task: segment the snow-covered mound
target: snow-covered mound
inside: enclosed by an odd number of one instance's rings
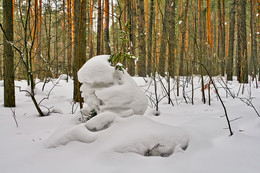
[[[187,133],[181,129],[174,127],[161,124],[151,120],[146,117],[137,115],[133,115],[133,116],[125,118],[117,117],[114,122],[112,126],[111,126],[105,130],[92,132],[92,131],[86,129],[86,124],[80,123],[75,117],[63,125],[46,141],[45,145],[48,147],[56,147],[60,145],[64,145],[72,141],[78,141],[88,143],[93,143],[98,148],[109,151],[114,151],[120,153],[125,153],[130,152],[135,153],[146,156],[161,156],[165,157],[169,156],[177,150],[184,150],[187,148],[189,139]],[[77,116],[80,117],[79,113]]]
[[[147,98],[145,95],[128,73],[124,69],[124,71],[115,70],[115,67],[111,66],[107,60],[111,57],[108,55],[103,55],[101,56],[97,56],[91,59],[83,65],[83,66],[78,72],[78,76],[79,80],[82,84],[80,89],[85,102],[90,107],[89,111],[94,109],[97,113],[108,111],[116,113],[123,117],[129,116],[135,114],[143,115],[147,108]]]
[[[83,108],[73,118],[63,125],[55,132],[51,136],[46,142],[46,147],[56,147],[60,145],[64,145],[72,141],[78,141],[88,143],[93,143],[96,145],[101,145],[101,148],[121,153],[131,152],[147,156],[170,156],[176,149],[186,149],[188,145],[188,136],[182,129],[157,123],[142,115],[144,114],[147,108],[147,98],[143,92],[125,70],[121,71],[110,65],[108,61],[110,55],[102,55],[91,59],[79,70],[78,74],[79,80],[82,84],[81,89],[85,104]]]

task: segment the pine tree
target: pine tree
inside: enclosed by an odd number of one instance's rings
[[[246,24],[246,0],[238,0],[237,13],[237,55],[238,53],[237,62],[237,78],[240,83],[248,83],[248,62],[247,49]]]
[[[100,55],[101,53],[101,43],[102,45],[101,38],[101,31],[102,33],[101,29],[102,31],[101,20],[102,16],[101,15],[101,0],[98,0],[98,14],[97,29],[97,55]]]
[[[234,49],[235,29],[235,17],[236,11],[235,9],[236,5],[236,1],[238,0],[233,0],[233,1],[230,5],[230,12],[229,16],[230,18],[229,35],[229,44],[228,57],[226,69],[227,76],[227,80],[232,80],[233,74],[233,59]]]
[[[6,38],[4,36],[4,42],[3,40],[4,46],[4,53],[3,57],[4,61],[4,106],[7,107],[15,107],[15,96],[14,77],[14,54],[12,48],[10,44],[6,42]],[[7,0],[3,0],[3,28],[6,33],[5,33],[8,40],[8,41],[12,42],[13,40],[13,1]]]
[[[146,62],[145,64],[146,58],[146,49],[145,32],[145,27],[144,23],[145,19],[144,10],[144,0],[138,0],[139,7],[138,10],[138,42],[139,54],[138,59],[139,57],[138,64],[138,75],[143,77],[146,76]]]
[[[104,36],[105,50],[105,54],[110,55],[111,53],[110,45],[109,32],[109,0],[105,0],[104,3],[105,1],[105,10],[104,8],[105,13],[105,17],[104,30]]]

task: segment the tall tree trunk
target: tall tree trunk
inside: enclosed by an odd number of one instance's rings
[[[65,52],[66,48],[65,50],[66,44],[66,28],[65,30],[66,26],[66,24],[65,20],[66,22],[65,11],[65,0],[63,0],[62,9],[62,38],[63,36],[62,41],[63,51],[62,49],[63,53],[62,52],[63,60],[62,58],[63,63],[63,67],[62,65],[63,69],[63,73],[65,74],[66,73],[65,69],[66,59],[66,50]]]
[[[226,50],[225,47],[226,49],[225,42],[226,38],[224,37],[226,37],[225,30],[226,32],[225,27],[225,2],[226,1],[222,0],[222,19],[221,17],[222,23],[221,40],[222,44],[221,42],[222,49],[221,47],[222,51],[221,53],[222,55],[222,64],[221,75],[224,76],[225,72],[226,56],[225,58],[226,54]]]
[[[258,18],[259,23],[258,26],[258,32],[260,33],[260,0],[258,0],[258,15],[259,13]],[[260,81],[260,61],[258,58],[258,81]],[[259,33],[258,36],[258,40],[260,40],[260,35]],[[259,45],[259,49],[258,49],[260,52],[260,43],[257,45]]]
[[[201,11],[203,0],[198,0],[198,38],[199,42],[198,47],[199,54],[198,55],[198,59],[200,63],[204,63],[203,56],[203,41],[202,26],[203,24],[202,19],[203,21]],[[205,105],[206,101],[204,87],[203,70],[203,68],[201,64],[200,66],[201,83],[202,99],[202,100]]]
[[[183,66],[184,55],[185,43],[186,27],[187,23],[188,9],[189,0],[186,0],[185,8],[184,13],[183,22],[182,22],[183,24],[182,29],[183,27],[182,31],[183,29],[182,35],[182,39],[180,51],[180,61],[179,74],[180,76],[184,75],[184,70],[183,68],[184,64]]]
[[[225,19],[224,1],[219,0],[217,1],[218,11],[218,52],[217,54],[220,61],[220,73],[223,77],[224,76],[225,60],[225,23],[224,19]],[[221,5],[222,3],[222,7]]]
[[[237,49],[238,47],[237,54],[238,54],[237,61],[237,78],[240,83],[248,83],[248,67],[247,46],[246,27],[246,0],[238,0],[237,13],[237,36]]]
[[[100,55],[101,53],[101,43],[102,45],[101,40],[101,28],[102,30],[101,25],[101,17],[102,19],[101,12],[101,0],[98,0],[98,14],[97,29],[97,55]]]
[[[92,37],[93,29],[93,12],[94,0],[90,0],[89,3],[89,58],[92,58],[93,56],[93,43],[92,39],[93,35]]]
[[[111,2],[112,14],[111,18],[112,16],[112,35],[113,47],[114,48],[112,49],[114,54],[116,52],[116,48],[115,33],[115,29],[114,14],[114,5],[112,0]]]
[[[55,2],[55,36],[54,49],[54,53],[55,63],[56,61],[55,66],[55,77],[58,77],[59,65],[58,49],[59,49],[58,46],[58,5],[57,0]]]
[[[138,71],[138,75],[144,77],[146,76],[146,65],[145,61],[146,55],[146,48],[145,35],[144,31],[145,33],[144,20],[145,22],[144,7],[144,0],[138,0],[139,7],[138,10],[138,46],[139,50]]]
[[[14,76],[14,54],[12,48],[10,44],[6,42],[6,38],[5,37],[3,38],[4,50],[3,56],[4,62],[4,106],[7,107],[15,107],[15,95]],[[9,41],[13,41],[13,1],[7,0],[3,0],[3,28],[5,32],[6,30],[6,36]]]
[[[38,49],[37,51],[38,65],[39,66],[38,69],[42,68],[42,66],[43,66],[42,53],[42,45],[41,47],[42,43],[42,0],[39,0],[39,5],[38,3],[39,8],[38,23],[37,31],[38,29],[37,35],[38,39],[37,37],[37,43],[38,41],[37,45]],[[43,73],[43,70],[42,69],[39,71],[39,75],[38,77],[42,80],[43,80],[43,76],[45,76],[41,73]]]
[[[80,89],[80,84],[78,80],[77,72],[83,65],[86,60],[86,0],[75,0],[74,7],[74,20],[75,28],[74,32],[75,36],[74,57],[73,69],[74,83],[74,101],[80,103],[80,108],[83,108],[83,103],[82,105],[83,99],[81,98]]]
[[[211,26],[211,0],[206,0],[207,12],[207,44],[211,49],[212,47],[213,44],[212,43]]]
[[[101,33],[100,38],[101,36],[100,41],[101,39],[100,43],[101,41],[100,50],[100,54],[104,54],[104,38],[103,40],[104,36],[103,37],[104,33],[104,29],[103,24],[104,26],[104,20],[103,22],[104,18],[104,0],[102,0],[101,11]]]
[[[257,10],[257,1],[255,0],[251,0],[250,5],[251,12],[250,15],[251,16],[250,19],[251,38],[251,61],[250,65],[251,67],[250,69],[252,77],[255,79],[257,72],[257,68],[258,64],[257,59],[257,34],[256,36],[257,31],[257,27],[256,22],[257,22],[256,18]]]
[[[175,48],[176,50],[175,42],[176,38],[175,31],[175,16],[176,0],[171,0],[170,6],[171,6],[170,10],[170,14],[169,15],[171,20],[169,22],[169,35],[168,50],[169,54],[168,55],[168,69],[169,75],[173,78],[175,75],[174,71],[175,63]]]
[[[80,49],[79,41],[80,23],[80,0],[71,0],[74,1],[74,6],[72,6],[74,12],[73,17],[73,23],[74,27],[73,31],[74,33],[74,37],[73,58],[73,72],[74,88],[73,97],[75,102],[79,102],[80,101],[79,92],[78,84],[77,73],[79,65],[79,61]]]
[[[235,30],[235,17],[236,11],[235,6],[236,8],[236,1],[238,0],[233,0],[233,1],[230,5],[230,12],[229,17],[230,17],[229,34],[229,44],[228,57],[226,69],[227,76],[227,80],[232,81],[233,73],[233,61],[234,55],[233,57],[234,51],[234,44],[235,36],[234,38]]]
[[[105,0],[105,16],[104,31],[104,38],[105,50],[105,54],[110,55],[111,53],[110,46],[109,31],[109,0]]]
[[[72,13],[71,7],[72,9],[71,2],[73,0],[67,0],[67,12],[68,20],[67,18],[68,33],[67,46],[68,44],[67,55],[67,74],[70,75],[71,75],[72,53],[72,16],[71,11]]]
[[[129,28],[129,42],[130,52],[132,55],[136,55],[135,54],[136,37],[135,39],[136,32],[135,34],[136,30],[136,9],[134,0],[128,0],[128,4],[127,9],[128,19],[130,23]],[[128,73],[132,76],[136,75],[135,74],[135,61],[136,60],[132,59],[129,61],[128,68]]]
[[[152,41],[153,43],[152,35],[153,27],[154,11],[154,0],[151,0],[150,3],[150,12],[149,25],[148,32],[147,53],[147,60],[148,58],[147,67],[147,73],[150,77],[152,70],[152,62],[153,64],[152,59],[153,59],[152,56]]]
[[[159,61],[158,71],[161,76],[164,77],[165,75],[165,66],[166,54],[168,38],[169,26],[169,20],[171,20],[169,14],[170,16],[170,11],[171,3],[170,5],[171,1],[170,0],[166,0],[165,3],[165,8],[163,18],[163,28],[162,32],[160,48]]]

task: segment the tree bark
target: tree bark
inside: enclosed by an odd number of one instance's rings
[[[3,38],[4,46],[4,53],[3,57],[4,61],[4,106],[7,107],[15,107],[15,94],[14,75],[14,54],[11,45],[7,43],[7,41],[5,37]],[[3,28],[5,32],[6,30],[6,36],[9,41],[13,41],[13,1],[7,0],[3,0]]]
[[[129,28],[129,41],[130,53],[133,55],[135,55],[136,37],[135,39],[136,31],[136,10],[135,1],[133,0],[128,0],[128,5],[127,9],[128,13],[128,19],[130,23]],[[128,68],[128,73],[132,76],[136,75],[135,74],[135,61],[136,60],[132,59],[129,61]]]
[[[185,42],[186,28],[187,22],[188,8],[189,0],[186,0],[185,8],[184,13],[183,24],[182,31],[183,29],[182,35],[182,39],[180,51],[180,61],[179,74],[180,76],[184,75],[184,71],[183,64],[184,56]]]
[[[175,42],[176,38],[175,29],[175,16],[176,0],[171,0],[171,5],[170,3],[171,8],[170,9],[170,13],[169,15],[171,19],[169,22],[169,35],[168,50],[169,54],[168,55],[168,70],[169,74],[173,79],[175,75],[174,68],[175,70],[175,53],[176,47]]]
[[[246,24],[246,0],[238,0],[237,11],[237,50],[238,55],[237,60],[237,78],[240,83],[248,83],[248,64],[247,49]]]
[[[256,20],[257,8],[257,1],[255,0],[251,0],[250,5],[251,12],[250,15],[250,20],[251,38],[251,62],[250,64],[251,68],[250,69],[252,77],[255,79],[257,72],[257,68],[258,64],[257,59],[257,34],[256,36],[257,30]]]
[[[146,62],[145,64],[146,56],[146,48],[145,35],[144,31],[145,33],[144,20],[145,22],[144,9],[144,0],[138,0],[139,7],[138,10],[138,46],[139,50],[138,71],[138,75],[142,77],[145,77],[146,75]]]
[[[109,0],[105,0],[105,16],[104,31],[104,36],[105,50],[105,54],[110,55],[111,53],[110,45],[109,32]]]
[[[80,93],[80,88],[81,84],[79,83],[77,74],[78,70],[82,67],[86,60],[86,0],[75,0],[74,3],[74,20],[75,28],[74,32],[75,36],[74,57],[74,65],[73,69],[74,83],[74,101],[80,103],[80,108],[84,107],[83,106],[83,100]]]
[[[101,43],[102,45],[101,40],[101,16],[102,18],[101,13],[101,0],[98,0],[98,14],[97,29],[97,55],[100,55],[101,53]]]
[[[93,29],[93,12],[94,0],[90,0],[89,3],[89,58],[92,58],[93,56],[93,43],[92,39],[93,35],[92,37]]]
[[[150,77],[151,76],[152,68],[152,62],[153,64],[152,59],[153,59],[152,56],[152,44],[153,40],[152,37],[153,29],[154,9],[154,0],[151,0],[150,3],[150,16],[149,21],[148,36],[147,53],[147,73]]]
[[[72,16],[71,11],[72,13],[71,6],[71,0],[67,0],[67,12],[68,20],[67,18],[68,32],[68,39],[67,43],[68,47],[67,52],[67,74],[70,75],[71,75],[72,53]]]
[[[227,76],[227,80],[232,81],[233,73],[233,61],[234,55],[233,57],[234,51],[234,42],[235,36],[234,38],[235,30],[235,19],[236,11],[235,9],[236,5],[236,1],[238,0],[233,0],[233,1],[230,5],[230,15],[229,13],[230,18],[229,35],[229,44],[228,57],[226,69]]]

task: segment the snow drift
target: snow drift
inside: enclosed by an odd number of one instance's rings
[[[186,149],[188,145],[188,136],[184,131],[179,128],[165,125],[155,122],[146,117],[142,116],[145,112],[147,108],[147,98],[143,92],[131,77],[125,70],[121,71],[110,65],[108,61],[110,55],[103,55],[94,57],[84,64],[84,65],[78,72],[78,77],[82,85],[80,89],[85,102],[84,107],[68,122],[60,127],[46,142],[46,147],[56,147],[60,145],[64,145],[72,141],[78,141],[88,143],[95,143],[95,145],[102,145],[104,149],[115,151],[120,153],[131,152],[147,156],[170,156],[177,148]]]

